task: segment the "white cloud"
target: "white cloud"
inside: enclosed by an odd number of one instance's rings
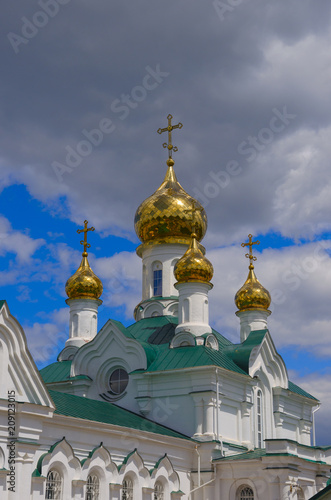
[[[4,217],[0,215],[0,255],[4,256],[8,253],[12,253],[15,254],[19,262],[25,263],[30,260],[32,256],[41,246],[45,244],[45,240],[41,239],[34,239],[22,232],[13,230],[9,221]]]

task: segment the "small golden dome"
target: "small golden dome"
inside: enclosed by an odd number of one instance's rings
[[[87,257],[83,253],[83,257],[80,265],[76,272],[68,279],[65,286],[65,290],[70,300],[71,299],[81,299],[85,298],[90,299],[98,299],[101,295],[103,290],[103,286],[101,281],[94,273],[89,264]]]
[[[173,167],[174,163],[173,159],[169,158],[167,162],[168,168],[163,182],[159,188],[151,196],[141,203],[136,212],[135,219],[135,230],[137,235],[142,242],[146,244],[165,243],[178,243],[189,244],[192,231],[192,210],[195,206],[196,211],[195,220],[195,231],[197,235],[197,240],[201,241],[205,234],[207,227],[207,217],[205,211],[199,202],[189,195],[184,190],[177,180]]]
[[[196,234],[192,234],[190,246],[181,259],[176,263],[174,271],[175,277],[178,283],[191,282],[198,282],[209,283],[213,276],[213,267],[210,261],[204,256],[199,248],[196,237]]]
[[[249,273],[244,285],[240,288],[236,294],[235,299],[235,303],[239,311],[254,310],[259,309],[268,310],[271,302],[271,297],[269,291],[263,287],[259,281],[258,281],[254,272],[254,267],[251,263],[249,266]]]

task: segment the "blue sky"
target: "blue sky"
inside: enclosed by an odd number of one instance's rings
[[[68,312],[64,287],[67,278],[78,268],[81,252],[77,230],[86,218],[97,230],[89,235],[91,246],[90,263],[104,283],[103,305],[99,309],[99,328],[111,316],[127,325],[133,321],[132,312],[141,295],[141,263],[134,250],[139,243],[132,226],[136,207],[160,185],[165,172],[166,153],[156,129],[166,126],[168,112],[185,126],[173,136],[177,147],[175,171],[183,187],[205,204],[209,225],[204,244],[215,269],[214,288],[210,295],[211,325],[234,342],[239,342],[239,323],[235,314],[234,295],[246,279],[248,262],[240,245],[250,232],[262,243],[256,248],[256,275],[273,296],[269,326],[276,346],[286,362],[291,379],[324,402],[317,416],[317,441],[325,444],[329,434],[330,390],[331,200],[330,161],[331,151],[330,74],[331,4],[325,0],[315,3],[303,0],[286,3],[269,0],[243,1],[222,13],[215,2],[183,2],[119,4],[70,0],[43,26],[27,36],[26,19],[33,23],[41,7],[38,2],[18,0],[3,9],[2,37],[5,42],[1,50],[3,73],[0,88],[3,99],[0,114],[0,203],[0,293],[24,328],[38,367],[54,360],[68,335]]]

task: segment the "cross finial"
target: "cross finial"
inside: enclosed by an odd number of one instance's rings
[[[180,122],[176,125],[172,125],[171,121],[173,117],[170,113],[167,117],[168,121],[168,126],[164,128],[160,128],[156,131],[160,134],[164,132],[168,132],[168,144],[167,142],[163,143],[163,147],[168,149],[168,160],[172,159],[172,153],[174,150],[174,152],[178,151],[178,150],[177,146],[173,146],[172,141],[172,130],[176,129],[180,129],[184,126]]]
[[[80,245],[81,244],[84,246],[84,250],[82,256],[85,257],[88,255],[86,251],[87,248],[90,248],[91,244],[87,243],[87,232],[90,231],[94,231],[95,229],[94,227],[88,228],[87,229],[88,222],[86,219],[84,222],[84,229],[77,230],[78,235],[79,234],[83,232],[84,234],[84,240],[80,241]]]
[[[252,262],[257,260],[257,256],[253,256],[252,250],[252,246],[255,245],[259,245],[260,243],[258,240],[254,242],[252,240],[253,237],[252,234],[248,234],[249,242],[245,243],[241,243],[241,246],[244,247],[248,246],[249,248],[249,253],[245,254],[246,257],[250,259],[250,263],[249,267],[250,269],[254,269]]]
[[[196,224],[196,214],[197,212],[201,212],[204,210],[202,206],[198,206],[196,203],[196,201],[193,201],[191,209],[184,210],[185,213],[191,213],[192,227],[192,234],[195,234]]]

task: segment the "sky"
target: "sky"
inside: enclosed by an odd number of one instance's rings
[[[161,147],[166,138],[157,134],[157,129],[166,126],[169,112],[184,128],[173,132],[173,142],[179,149],[174,155],[177,176],[184,189],[204,204],[208,217],[208,230],[203,243],[215,270],[210,298],[210,324],[233,342],[239,342],[239,323],[233,298],[247,277],[248,264],[242,244],[250,232],[261,244],[253,248],[257,257],[255,268],[258,279],[272,293],[271,315],[267,323],[277,349],[284,359],[291,379],[323,402],[316,416],[317,445],[329,444],[330,387],[331,379],[331,187],[330,168],[331,146],[331,4],[328,0],[308,1],[240,0],[111,2],[103,0],[13,0],[2,6],[1,44],[0,175],[0,298],[7,300],[10,310],[23,326],[38,368],[54,360],[68,337],[68,309],[64,287],[67,279],[78,268],[82,250],[77,232],[86,218],[96,231],[89,233],[91,266],[104,283],[103,304],[99,310],[99,328],[111,317],[128,325],[133,322],[133,309],[141,298],[141,262],[134,252],[139,242],[132,225],[137,206],[159,186],[165,176],[167,152]]]

